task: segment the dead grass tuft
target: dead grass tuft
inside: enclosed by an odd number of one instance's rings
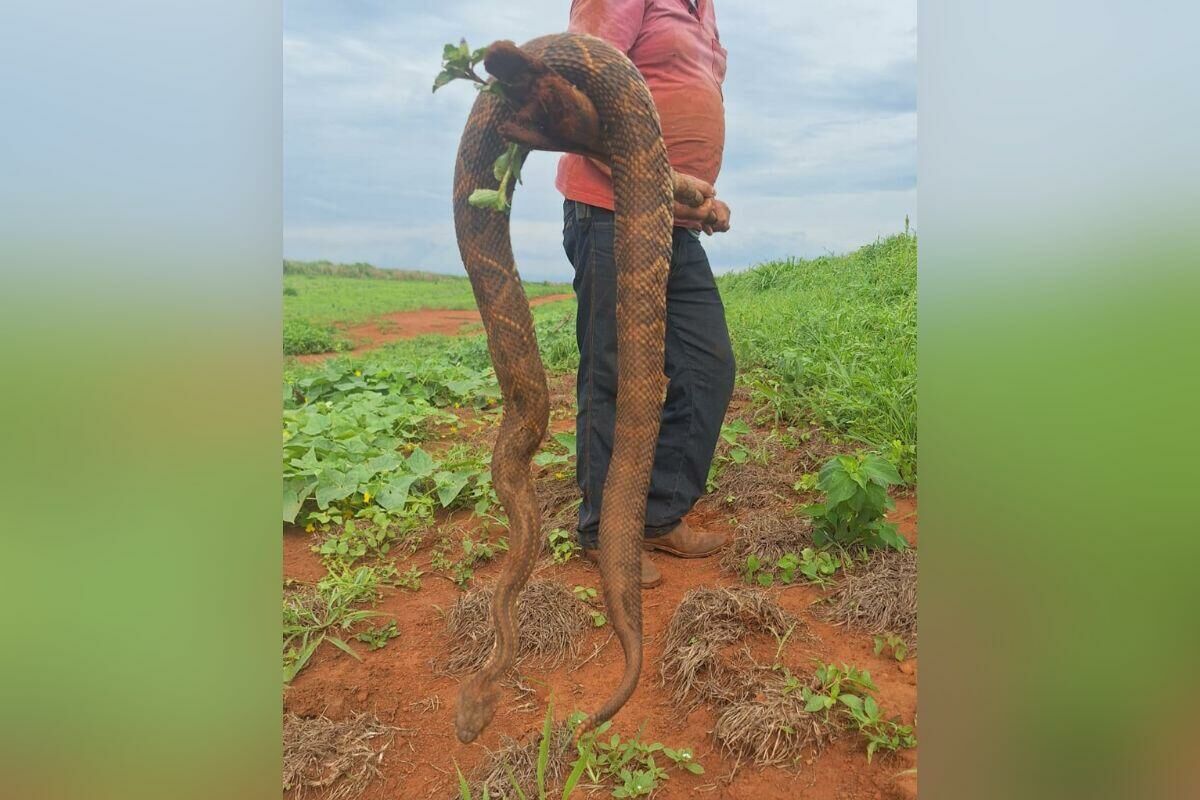
[[[546,580],[532,580],[523,590],[518,601],[518,616],[520,627],[518,662],[532,657],[540,660],[547,666],[557,665],[566,655],[577,656],[579,643],[590,622],[584,607],[562,583]],[[449,642],[441,669],[453,676],[474,672],[485,663],[493,648],[494,636],[490,607],[494,588],[486,586],[463,593],[447,614],[446,623]]]
[[[347,800],[360,794],[372,778],[378,775],[383,756],[398,729],[381,723],[374,715],[360,713],[337,723],[325,717],[303,717],[290,713],[283,717],[283,791],[295,790],[294,798],[302,798],[308,789],[330,789],[325,796],[328,800]]]
[[[718,706],[745,699],[755,692],[754,681],[750,680],[751,668],[732,664],[720,655],[724,648],[752,634],[765,633],[781,636],[800,623],[781,608],[773,597],[761,590],[749,588],[696,588],[686,594],[672,618],[667,631],[660,673],[663,681],[671,686],[674,701],[691,709],[701,702],[710,702]]]
[[[513,788],[509,775],[509,768],[526,798],[538,797],[536,779],[538,752],[541,736],[541,727],[521,742],[502,734],[499,749],[490,752],[472,773],[472,797],[481,797],[486,788],[492,800],[517,800],[522,796]],[[546,786],[551,796],[560,789],[575,755],[571,732],[565,723],[557,723],[552,729],[546,773]]]
[[[875,552],[864,566],[845,572],[826,606],[817,609],[822,618],[834,623],[853,626],[871,634],[893,633],[903,638],[910,652],[915,653],[917,646],[917,557],[915,550]]]
[[[542,515],[542,533],[544,537],[557,528],[574,532],[577,525],[579,503],[581,498],[575,476],[574,465],[553,465],[543,471],[536,481],[536,491]],[[554,477],[560,474],[564,477]]]
[[[744,568],[748,556],[755,555],[765,564],[774,564],[786,553],[800,553],[804,548],[812,545],[812,520],[806,516],[780,516],[766,514],[755,516],[738,526],[732,541],[722,557],[721,566],[728,571],[740,574]]]
[[[757,694],[752,698],[731,703],[720,712],[713,729],[714,737],[728,753],[739,761],[750,761],[758,766],[777,766],[794,764],[807,753],[816,753],[831,739],[836,727],[831,718],[805,711],[799,691],[785,691],[781,680],[773,674],[763,681]]]
[[[802,474],[817,471],[835,450],[816,429],[805,432],[808,439],[791,448],[784,446],[775,431],[752,428],[750,432],[740,437],[736,446],[722,439],[717,443],[716,458],[720,467],[713,496],[724,506],[742,509],[765,509],[782,503],[787,504],[799,500],[793,487]],[[739,448],[748,451],[748,459],[740,464],[727,461],[731,451]]]

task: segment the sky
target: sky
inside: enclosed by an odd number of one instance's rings
[[[566,28],[570,0],[458,0],[387,2],[376,0],[286,0],[284,10],[283,253],[289,259],[371,263],[378,266],[464,274],[454,237],[450,199],[455,152],[476,90],[462,81],[431,93],[443,44],[464,38],[475,48],[503,38],[519,42]],[[726,145],[717,192],[731,208],[732,230],[703,239],[715,272],[742,269],[768,260],[846,252],[903,229],[906,214],[916,228],[917,109],[916,0],[713,0],[722,41],[729,53],[725,85]],[[562,250],[562,198],[552,186],[558,154],[531,153],[513,201],[512,232],[517,267],[526,280],[569,280],[573,272]]]

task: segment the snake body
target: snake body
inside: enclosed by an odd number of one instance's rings
[[[640,73],[625,55],[602,40],[589,36],[558,34],[536,38],[521,47],[579,90],[594,106],[600,122],[601,148],[611,169],[614,190],[618,383],[613,453],[603,490],[599,561],[604,602],[625,657],[623,677],[614,693],[577,730],[577,734],[596,727],[616,714],[636,689],[642,665],[642,621],[640,565],[646,499],[664,396],[665,287],[670,262],[674,180],[654,103]],[[474,189],[494,184],[493,164],[508,144],[498,129],[513,114],[502,98],[482,91],[471,111],[458,149],[453,198],[457,241],[485,327],[489,351],[503,397],[503,414],[492,460],[493,485],[509,519],[509,552],[494,592],[491,609],[496,641],[487,663],[461,686],[455,731],[462,742],[472,742],[490,722],[500,699],[499,681],[515,663],[518,643],[517,599],[544,547],[530,464],[546,433],[549,413],[548,389],[528,302],[514,265],[508,215],[469,204],[468,198]]]

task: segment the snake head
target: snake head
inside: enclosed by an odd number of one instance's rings
[[[464,744],[474,741],[488,725],[494,716],[499,700],[499,691],[494,685],[480,686],[473,681],[464,685],[460,694],[455,723],[457,738]]]

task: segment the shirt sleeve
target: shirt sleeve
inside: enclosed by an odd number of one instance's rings
[[[645,0],[572,0],[568,32],[592,35],[607,41],[625,53],[630,51],[640,31],[645,11]]]

